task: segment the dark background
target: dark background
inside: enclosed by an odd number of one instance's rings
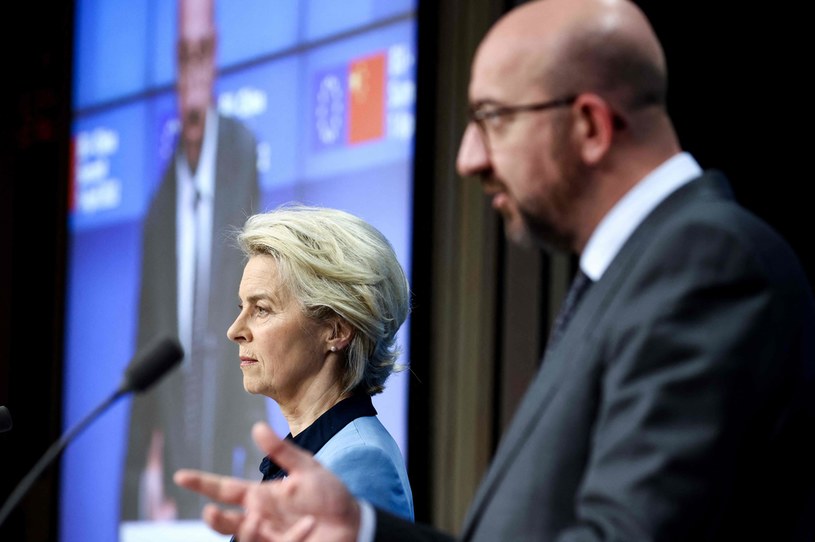
[[[69,168],[69,138],[73,2],[56,0],[43,2],[13,2],[6,5],[0,23],[3,57],[0,109],[0,280],[0,404],[7,406],[13,417],[14,429],[0,435],[0,498],[4,503],[10,492],[60,434],[62,323],[66,214],[65,194]],[[21,504],[0,529],[0,539],[4,542],[56,540],[57,469],[51,468],[38,481]]]
[[[73,1],[9,2],[0,21],[3,57],[0,109],[0,327],[0,405],[8,405],[14,420],[14,429],[0,435],[0,500],[2,502],[61,432],[61,372],[67,177],[70,166],[69,142]],[[814,249],[809,239],[813,213],[810,196],[813,115],[806,73],[812,64],[809,34],[803,27],[806,18],[780,3],[775,10],[749,8],[742,3],[666,2],[638,1],[650,17],[665,47],[669,69],[669,106],[682,143],[704,166],[724,170],[732,180],[737,198],[774,226],[796,249],[810,278],[815,276]],[[57,540],[57,469],[55,464],[37,482],[0,531],[2,542]],[[420,472],[412,472],[417,488],[428,487]],[[417,280],[430,280],[425,269],[413,270]],[[420,37],[420,48],[437,45]],[[423,213],[424,202],[416,200],[417,213]],[[103,351],[93,363],[105,363]],[[419,97],[432,95],[419,89]],[[423,7],[419,15],[433,11]]]

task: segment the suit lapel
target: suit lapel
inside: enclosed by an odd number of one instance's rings
[[[544,358],[535,378],[523,398],[506,433],[500,442],[496,455],[478,489],[473,502],[469,509],[463,525],[462,538],[466,540],[470,537],[484,508],[493,494],[496,486],[504,477],[504,473],[514,462],[516,456],[531,433],[533,427],[539,420],[559,388],[557,384],[561,379],[561,374],[569,368],[569,363],[580,355],[579,350],[586,344],[582,337],[590,328],[584,324],[594,320],[594,314],[598,307],[597,300],[604,296],[599,282],[586,294],[558,345]]]
[[[236,157],[244,156],[239,149],[235,149],[231,119],[219,115],[216,152],[215,179],[212,224],[212,233],[210,259],[210,284],[214,285],[225,286],[230,296],[234,295],[232,289],[238,286],[230,283],[224,283],[224,279],[231,278],[227,270],[234,268],[233,258],[241,258],[240,252],[232,250],[231,241],[226,239],[232,232],[232,228],[240,227],[244,224],[235,221],[234,209],[243,207],[241,199],[245,192],[244,183],[237,177],[239,169],[235,164]],[[213,329],[210,324],[211,332],[219,336],[223,333],[223,329]],[[212,291],[211,296],[217,297],[221,294]]]

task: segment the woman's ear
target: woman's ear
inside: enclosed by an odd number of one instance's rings
[[[331,331],[328,341],[328,347],[329,351],[334,352],[341,351],[346,348],[353,338],[354,334],[354,330],[350,324],[344,319],[338,316],[335,316],[330,323],[331,327]]]

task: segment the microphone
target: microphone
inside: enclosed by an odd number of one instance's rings
[[[5,432],[11,429],[13,425],[11,416],[8,408],[4,406],[0,406],[0,433]]]
[[[119,387],[104,401],[75,425],[67,431],[52,445],[12,492],[0,511],[0,525],[2,525],[12,510],[27,492],[42,472],[59,454],[70,441],[118,399],[131,392],[141,392],[149,388],[180,362],[183,357],[183,350],[176,339],[165,337],[153,340],[142,352],[136,354],[127,367]],[[0,407],[0,419],[7,414],[5,407]],[[9,415],[7,429],[11,427],[11,420]],[[0,428],[4,422],[0,421]]]
[[[137,353],[126,369],[122,380],[116,393],[123,394],[130,392],[141,392],[149,388],[182,359],[184,354],[182,348],[176,340],[164,337],[157,339],[141,352]]]

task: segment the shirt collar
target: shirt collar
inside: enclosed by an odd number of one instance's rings
[[[293,438],[290,432],[285,438],[293,442],[313,454],[317,452],[337,433],[344,427],[357,418],[377,415],[370,396],[365,394],[357,394],[340,401],[319,417],[308,427]],[[267,458],[263,458],[259,469],[263,474],[263,481],[285,477],[286,473],[278,466]]]
[[[594,281],[599,280],[635,229],[643,222],[648,214],[676,190],[702,173],[701,167],[689,153],[681,152],[668,159],[646,176],[622,197],[602,219],[592,234],[580,258],[580,268]]]

